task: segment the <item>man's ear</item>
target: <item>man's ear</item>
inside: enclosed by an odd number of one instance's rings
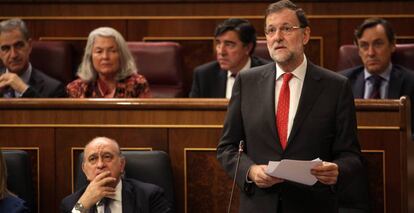
[[[82,162],[82,166],[81,167],[83,172],[86,174],[85,171],[85,167],[84,169],[85,165],[84,167],[84,162]]]
[[[391,46],[391,52],[394,53],[396,49],[396,42],[395,41],[390,44]]]
[[[253,43],[250,43],[246,45],[246,55],[250,55],[251,50],[252,52],[253,47]]]
[[[85,164],[86,163],[82,162],[82,170],[85,175],[87,180],[90,181],[91,181],[93,180],[89,180],[89,179],[88,175],[86,171]]]
[[[309,26],[308,26],[304,28],[303,33],[303,45],[305,45],[309,42],[310,38],[310,36],[311,30]]]
[[[27,41],[29,49],[29,56],[31,54],[32,48],[32,40],[30,37]]]
[[[121,173],[124,173],[125,171],[126,160],[125,157],[123,157],[119,160],[121,160]]]

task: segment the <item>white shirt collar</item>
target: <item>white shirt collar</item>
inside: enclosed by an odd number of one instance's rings
[[[251,58],[249,57],[245,65],[244,66],[239,72],[246,70],[251,68]],[[227,72],[227,77],[230,78],[232,73],[229,69]]]
[[[120,180],[116,186],[115,189],[115,195],[113,196],[108,196],[108,198],[110,198],[114,200],[122,202],[122,179],[120,179]]]
[[[296,69],[292,71],[293,76],[297,78],[302,81],[304,81],[305,76],[306,72],[307,64],[307,59],[305,55],[304,54],[304,59],[303,61]],[[276,62],[276,71],[277,69],[276,76],[276,80],[278,80],[285,72]]]

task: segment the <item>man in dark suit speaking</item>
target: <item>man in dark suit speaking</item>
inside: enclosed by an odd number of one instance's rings
[[[29,56],[32,50],[31,41],[28,30],[24,22],[20,19],[11,19],[0,22],[0,57],[3,63],[4,67],[0,67],[0,97],[11,98],[37,98],[60,97],[65,97],[66,94],[64,85],[40,71],[32,67],[29,61]]]
[[[247,20],[235,18],[231,18],[218,25],[215,31],[215,36],[216,54],[217,60],[204,64],[195,68],[193,75],[193,81],[190,93],[190,97],[195,98],[230,98],[232,89],[236,75],[241,71],[268,63],[266,60],[252,56],[256,45],[256,33],[255,29]]]
[[[229,175],[233,176],[236,170],[239,141],[243,140],[245,144],[235,181],[240,188],[240,212],[319,212],[333,213],[338,211],[336,191],[346,186],[352,178],[353,173],[361,171],[360,148],[357,137],[355,106],[351,88],[346,78],[333,72],[312,64],[304,54],[304,46],[308,43],[310,36],[310,28],[304,11],[288,0],[284,0],[272,4],[267,8],[265,18],[265,31],[269,52],[275,63],[265,65],[242,72],[236,78],[223,129],[223,133],[217,148],[218,160]],[[319,181],[311,186],[304,185],[268,175],[265,171],[270,160],[279,161],[283,159],[310,160],[320,158],[324,163],[311,169],[311,173]]]
[[[112,139],[104,137],[96,137],[86,145],[84,151],[84,158],[82,164],[82,169],[90,183],[85,187],[70,195],[63,199],[61,206],[61,211],[66,213],[73,212],[87,213],[88,212],[99,212],[106,213],[110,212],[117,213],[167,213],[172,212],[172,206],[165,197],[162,189],[156,185],[140,182],[140,181],[121,177],[124,171],[126,161],[121,152],[118,143]]]

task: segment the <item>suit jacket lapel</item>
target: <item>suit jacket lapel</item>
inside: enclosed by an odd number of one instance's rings
[[[262,91],[262,94],[268,94],[262,97],[265,99],[260,102],[264,104],[264,110],[263,114],[269,116],[265,116],[265,125],[264,127],[269,129],[271,133],[273,140],[269,140],[271,144],[269,145],[272,147],[276,147],[276,152],[282,153],[284,149],[282,149],[277,131],[276,123],[275,100],[276,67],[275,63],[270,63],[272,64],[267,65],[263,73],[262,74],[261,78],[257,83],[257,88],[260,88],[260,91]],[[267,66],[271,66],[268,69]]]
[[[252,56],[251,58],[250,56],[251,60],[251,64],[250,68],[262,65],[262,64],[257,58]]]
[[[308,64],[304,82],[301,95],[299,102],[298,108],[294,119],[293,124],[291,131],[289,135],[288,142],[286,149],[287,149],[293,140],[299,129],[301,125],[311,110],[321,91],[323,87],[320,76],[317,72],[316,67],[308,61]]]
[[[227,71],[223,70],[220,69],[217,77],[217,84],[216,82],[212,82],[212,83],[217,85],[217,91],[216,89],[217,95],[217,97],[225,97],[226,95],[227,77]]]
[[[393,68],[390,75],[389,85],[388,92],[388,97],[386,97],[392,99],[396,99],[400,98],[400,93],[404,78],[403,73],[396,69],[395,68],[393,64]]]
[[[122,207],[123,213],[139,213],[138,208],[136,208],[140,206],[136,206],[135,199],[136,196],[134,192],[133,193],[133,188],[128,181],[123,180],[122,183]],[[135,209],[136,211],[133,210]]]
[[[352,89],[353,89],[354,98],[364,98],[365,83],[364,76],[364,72],[362,71],[363,72],[359,72],[356,76],[354,85]]]
[[[29,82],[28,84],[34,89],[41,94],[44,89],[45,85],[44,79],[40,78],[39,79],[38,72],[42,72],[35,69],[33,67],[32,70]]]

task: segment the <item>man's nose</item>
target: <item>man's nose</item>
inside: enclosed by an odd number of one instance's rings
[[[367,52],[369,56],[374,56],[376,52],[374,46],[373,45],[369,45]]]
[[[13,59],[14,58],[17,56],[18,56],[18,54],[17,50],[13,47],[11,47],[10,51],[10,55]]]
[[[285,38],[282,36],[284,36],[282,31],[281,30],[277,30],[273,36],[273,39],[277,41],[281,41]]]
[[[226,49],[224,45],[220,44],[219,45],[218,44],[216,48],[217,54],[222,55],[224,55],[226,53]]]
[[[98,168],[102,168],[105,167],[106,164],[105,163],[102,158],[99,158],[97,164]]]

